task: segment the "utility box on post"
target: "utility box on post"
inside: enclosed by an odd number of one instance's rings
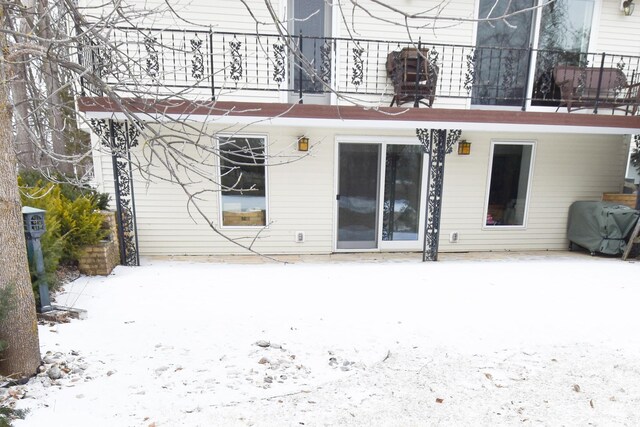
[[[40,302],[39,311],[42,313],[52,310],[50,301],[48,285],[46,281],[43,254],[40,239],[46,230],[45,223],[45,210],[24,206],[22,210],[29,263],[34,269],[37,277],[37,281],[39,289]]]

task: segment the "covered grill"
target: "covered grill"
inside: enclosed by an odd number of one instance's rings
[[[571,205],[569,212],[567,236],[572,245],[575,244],[587,249],[593,254],[597,252],[605,254],[616,255],[622,254],[626,245],[626,240],[639,218],[640,212],[624,205],[608,202],[578,201]]]

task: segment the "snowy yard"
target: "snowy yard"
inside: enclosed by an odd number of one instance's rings
[[[562,253],[555,255],[519,256],[488,261],[446,258],[437,263],[420,263],[418,254],[402,260],[285,264],[229,264],[146,260],[140,268],[118,267],[110,277],[82,277],[66,287],[67,293],[57,297],[57,303],[87,309],[89,319],[65,324],[40,326],[42,353],[55,361],[66,361],[68,373],[53,382],[46,373],[31,380],[18,407],[31,409],[26,419],[15,426],[60,426],[365,425],[608,425],[640,425],[640,263]]]

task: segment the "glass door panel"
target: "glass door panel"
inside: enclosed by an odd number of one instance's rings
[[[533,15],[531,11],[511,15],[506,18],[492,21],[479,21],[477,28],[477,36],[475,56],[475,76],[472,94],[472,103],[488,105],[521,105],[525,96],[529,57],[533,20]],[[535,0],[480,0],[479,19],[493,18],[508,15],[514,12],[532,7]]]
[[[416,145],[388,145],[386,150],[385,161],[384,196],[383,205],[382,241],[419,241],[420,208],[422,173],[423,160],[421,147]]]
[[[380,144],[364,144],[342,143],[339,146],[339,165],[338,192],[337,249],[372,249],[377,247],[378,211]]]
[[[331,83],[330,66],[330,61],[332,42],[328,39],[331,35],[331,3],[324,0],[290,0],[290,18],[292,22],[290,28],[296,45],[302,42],[301,52],[304,58],[310,65],[310,69],[301,62],[300,58],[292,57],[291,75],[291,102],[298,102],[301,90],[306,103],[327,103],[329,99],[325,85]],[[298,38],[302,34],[302,41]]]
[[[557,0],[542,8],[541,23],[535,74],[534,78],[533,105],[546,105],[557,106],[561,97],[560,90],[554,82],[553,70],[556,65],[586,66],[587,56],[594,12],[594,0]]]

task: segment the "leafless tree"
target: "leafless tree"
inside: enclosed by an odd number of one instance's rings
[[[75,106],[75,95],[80,92],[82,80],[87,79],[99,85],[99,79],[88,72],[88,68],[79,61],[82,44],[87,38],[100,40],[95,24],[89,24],[74,0],[2,0],[0,4],[0,76],[2,80],[0,87],[0,256],[5,264],[0,271],[0,289],[10,289],[13,299],[9,312],[0,325],[0,338],[8,344],[0,363],[0,374],[22,378],[35,374],[40,361],[35,305],[27,262],[16,166],[20,165],[23,170],[40,170],[45,175],[62,177],[80,184],[86,181],[86,167],[90,156],[89,135],[81,130]],[[126,23],[127,16],[144,16],[144,11],[135,11],[116,3],[109,14],[94,18],[106,26]],[[117,45],[112,44],[104,48],[116,49]]]
[[[0,270],[0,287],[15,287],[18,304],[0,327],[0,338],[8,341],[9,349],[0,365],[0,372],[20,376],[33,375],[40,361],[38,346],[35,312],[24,248],[19,195],[16,178],[16,163],[24,170],[38,170],[51,178],[68,180],[83,186],[90,178],[91,149],[106,149],[91,145],[87,130],[98,127],[76,111],[76,99],[81,94],[101,96],[126,119],[144,145],[139,156],[131,158],[132,167],[147,180],[165,180],[181,187],[187,196],[189,212],[205,220],[212,232],[254,254],[254,245],[260,234],[238,239],[227,236],[210,216],[202,203],[213,193],[221,191],[250,193],[255,187],[244,187],[237,173],[246,165],[267,164],[272,167],[302,160],[305,154],[271,153],[266,157],[263,150],[249,151],[244,147],[211,144],[212,135],[206,135],[202,127],[186,113],[176,117],[161,109],[169,103],[188,102],[216,118],[226,114],[203,87],[208,86],[212,73],[231,71],[210,69],[198,63],[183,63],[173,73],[190,74],[186,85],[169,87],[163,83],[165,76],[153,54],[160,49],[170,49],[176,54],[197,58],[198,41],[177,45],[168,43],[171,28],[162,23],[150,30],[163,17],[170,17],[173,22],[201,31],[201,37],[210,34],[208,24],[188,20],[167,0],[162,8],[143,10],[144,2],[114,0],[102,2],[94,7],[80,7],[76,0],[0,0],[0,42],[2,46],[0,61],[0,227],[0,256],[6,267]],[[383,24],[404,27],[411,42],[415,42],[415,33],[473,21],[474,16],[451,16],[446,13],[447,0],[421,12],[407,12],[387,1],[333,0],[350,37],[357,36],[356,15],[363,12]],[[257,30],[266,28],[278,34],[286,62],[322,85],[322,90],[353,104],[363,103],[360,97],[339,92],[322,79],[313,60],[305,56],[296,43],[287,20],[280,16],[272,0],[263,0],[269,17],[264,23],[253,12],[256,2],[237,0],[246,6],[247,17],[254,20]],[[481,20],[509,20],[509,14],[495,12]],[[368,3],[383,9],[385,13],[371,12]],[[256,49],[265,50],[271,48],[257,41]],[[228,135],[230,130],[220,126],[219,133]],[[210,172],[222,164],[221,174]]]

